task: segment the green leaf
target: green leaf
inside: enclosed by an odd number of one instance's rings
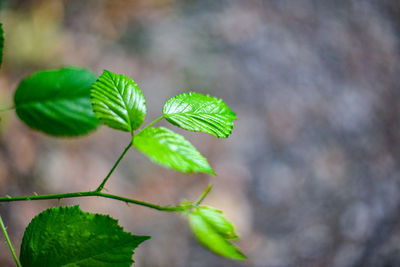
[[[58,70],[50,70],[38,72],[29,77],[25,78],[19,85],[14,96],[14,102],[18,117],[30,127],[51,135],[58,136],[76,136],[86,134],[96,129],[99,123],[92,109],[90,102],[90,89],[91,85],[96,79],[96,75],[86,69],[68,68],[62,68]]]
[[[233,126],[233,122],[236,118],[235,113],[220,99],[207,95],[192,92],[181,94],[167,100],[164,106],[163,111],[164,117],[171,123],[184,129],[191,131],[204,132],[220,138],[226,138],[231,134]]]
[[[215,174],[205,158],[199,153],[193,145],[182,136],[166,128],[161,127],[159,128],[145,128],[134,137],[134,146],[149,157],[153,161],[166,167],[171,168],[184,173],[201,172]]]
[[[123,231],[123,228],[119,226],[117,220],[105,215],[95,214],[84,212],[80,210],[79,206],[61,207],[47,209],[34,218],[26,229],[24,235],[21,246],[20,260],[23,267],[28,267],[32,266],[51,267],[55,266],[82,267],[120,267],[131,266],[133,251],[140,243],[150,238],[147,236],[136,236]]]
[[[101,122],[110,127],[119,130],[130,132],[137,129],[143,123],[146,113],[146,102],[143,94],[135,82],[128,77],[110,72],[111,71],[104,70],[104,72],[92,86],[91,93],[91,100],[94,112]]]
[[[227,234],[230,237],[231,233],[225,231],[231,227],[227,225],[220,225],[221,221],[220,217],[211,216],[215,219],[210,218],[209,215],[202,214],[209,208],[200,207],[188,214],[189,223],[192,230],[199,242],[204,246],[215,253],[221,256],[232,259],[237,260],[245,260],[246,256],[233,244],[227,240]]]
[[[3,28],[1,22],[0,24],[0,65],[1,67],[3,56],[4,40],[4,33]]]
[[[203,218],[206,222],[213,226],[214,229],[222,236],[227,239],[236,239],[239,237],[238,236],[235,232],[235,230],[233,224],[224,217],[222,211],[214,209],[214,208],[207,206],[201,206],[197,209],[199,209],[199,213]]]

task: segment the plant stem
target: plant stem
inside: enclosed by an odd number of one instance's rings
[[[137,134],[138,134],[147,128],[150,127],[164,118],[164,115],[161,116],[150,123],[140,130]]]
[[[212,188],[212,184],[209,184],[205,190],[195,203],[195,205],[200,205],[201,203],[205,198],[211,190]]]
[[[113,199],[126,202],[127,203],[131,203],[143,206],[161,211],[172,212],[176,212],[184,210],[184,207],[180,205],[172,206],[161,206],[150,203],[132,199],[121,197],[121,196],[104,193],[98,192],[97,196]]]
[[[102,182],[99,186],[95,191],[100,192],[101,192],[105,185],[107,181],[110,177],[113,172],[118,165],[119,163],[123,158],[132,145],[132,140],[131,140],[122,153],[119,157],[117,161],[115,163],[112,168]]]
[[[11,107],[0,108],[0,112],[6,111],[10,110],[15,109],[15,106],[9,106]]]
[[[6,239],[8,245],[15,261],[17,266],[20,267],[21,267],[21,265],[16,254],[14,249],[9,238],[8,234],[6,230],[6,228],[3,222],[1,215],[0,216],[0,223],[1,229],[2,229]]]
[[[55,199],[74,198],[78,197],[82,197],[95,196],[113,199],[125,202],[139,205],[158,210],[162,211],[171,212],[176,212],[184,210],[184,207],[180,205],[174,206],[161,206],[154,204],[133,199],[123,197],[116,195],[108,194],[97,191],[89,191],[85,192],[79,192],[59,194],[43,195],[24,196],[14,197],[4,197],[0,198],[0,202],[8,202],[21,201]]]

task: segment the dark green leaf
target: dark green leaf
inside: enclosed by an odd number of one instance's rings
[[[246,257],[235,245],[228,241],[225,235],[221,233],[221,226],[218,226],[221,220],[210,220],[206,218],[202,213],[202,209],[197,209],[188,214],[189,223],[192,230],[199,242],[206,247],[215,253],[224,257],[237,260],[245,260]],[[225,228],[226,226],[222,227]]]
[[[163,113],[166,119],[171,123],[184,129],[191,131],[198,131],[208,133],[218,137],[227,138],[232,131],[233,126],[233,122],[236,118],[236,116],[224,102],[220,99],[207,95],[191,92],[189,93],[184,93],[172,98],[168,99],[163,108]]]
[[[169,168],[171,168],[184,173],[199,172],[214,174],[206,159],[199,153],[193,145],[182,136],[166,128],[161,127],[159,128],[145,128],[134,137],[134,146],[148,156],[155,162]]]
[[[91,85],[96,79],[96,75],[86,69],[68,68],[63,68],[58,70],[51,70],[38,72],[31,76],[24,79],[19,85],[14,96],[14,102],[18,117],[30,127],[55,136],[76,136],[86,134],[96,129],[99,123],[92,109],[90,102],[90,89]]]
[[[146,104],[143,94],[135,82],[128,77],[123,75],[115,74],[106,70],[104,72],[93,85],[91,90],[91,94],[93,109],[96,115],[102,123],[112,128],[119,130],[131,132],[139,127],[143,123],[146,113]]]
[[[3,56],[4,40],[4,33],[3,28],[1,22],[0,24],[0,65],[1,67]]]
[[[40,267],[66,266],[71,267],[75,266],[86,267],[121,267],[130,266],[133,262],[132,257],[134,249],[142,242],[150,238],[147,236],[136,236],[123,231],[123,228],[119,226],[117,220],[105,215],[95,214],[84,212],[80,210],[79,206],[65,207],[51,208],[42,212],[31,221],[24,234],[21,246],[20,260],[23,267],[29,267]]]

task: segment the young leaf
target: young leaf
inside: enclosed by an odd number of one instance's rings
[[[20,260],[23,267],[38,266],[46,267],[59,266],[112,267],[116,266],[121,267],[130,266],[133,262],[132,257],[134,249],[142,242],[150,238],[147,236],[136,236],[123,231],[123,228],[119,226],[117,220],[105,215],[94,214],[81,211],[78,205],[71,207],[65,207],[51,208],[44,211],[34,218],[26,229],[24,235],[21,246]]]
[[[139,127],[143,123],[146,113],[146,106],[145,99],[143,94],[135,82],[128,77],[110,72],[111,71],[104,70],[104,72],[92,86],[91,93],[91,100],[94,112],[101,122],[110,127],[119,130],[131,132]]]
[[[197,209],[199,209],[199,213],[203,218],[205,221],[212,225],[217,232],[226,239],[236,239],[239,237],[238,236],[235,232],[234,225],[223,216],[222,211],[214,209],[214,208],[206,206],[201,206]]]
[[[164,106],[163,111],[164,117],[171,123],[184,129],[191,131],[198,131],[208,133],[220,138],[225,138],[229,136],[232,131],[233,126],[233,122],[236,118],[236,116],[224,102],[220,99],[207,95],[191,92],[181,94],[167,100]]]
[[[182,136],[166,128],[161,127],[159,128],[145,128],[134,137],[134,146],[149,157],[153,161],[166,167],[171,168],[184,173],[199,172],[214,174],[206,159],[199,153],[193,145]]]
[[[3,28],[1,22],[0,24],[0,65],[1,67],[3,56],[4,40],[4,33]]]
[[[214,219],[208,216],[203,214],[209,208],[200,207],[188,214],[189,223],[192,230],[199,242],[206,247],[215,253],[221,256],[232,259],[237,260],[245,260],[246,256],[233,244],[228,241],[228,240],[233,232],[227,231],[226,233],[226,229],[230,229],[231,225],[224,217],[223,220],[225,225],[221,225],[222,220],[221,220],[220,216],[214,217]]]
[[[90,102],[90,89],[91,85],[96,79],[96,75],[86,69],[68,68],[62,68],[58,70],[50,70],[38,72],[29,77],[25,78],[19,85],[14,96],[14,102],[18,117],[30,127],[55,136],[76,136],[86,134],[96,129],[99,123],[92,109]]]

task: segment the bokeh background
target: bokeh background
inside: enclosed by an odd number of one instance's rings
[[[70,65],[88,67],[100,75],[103,69],[132,76],[142,89],[148,104],[147,122],[158,117],[165,99],[190,89],[222,98],[239,115],[233,133],[228,139],[218,140],[212,136],[180,131],[207,157],[217,173],[216,177],[180,174],[155,165],[137,151],[130,151],[106,186],[109,192],[161,204],[175,204],[184,199],[195,200],[210,181],[215,188],[205,202],[224,211],[236,225],[242,239],[237,243],[248,256],[248,262],[235,262],[221,258],[202,248],[193,237],[185,221],[178,216],[106,199],[87,198],[57,201],[41,201],[1,204],[0,210],[15,246],[19,249],[24,229],[32,218],[42,210],[52,206],[80,204],[83,210],[111,214],[130,232],[154,236],[135,251],[136,266],[166,267],[239,266],[277,267],[292,266],[400,266],[400,2],[396,0],[333,1],[301,0],[220,0],[63,0],[0,0],[0,20],[4,25],[6,41],[4,63],[0,73],[0,103],[3,108],[12,104],[12,95],[20,79],[38,70]],[[0,113],[0,196],[55,193],[95,189],[129,141],[129,135],[102,127],[89,136],[76,139],[58,139],[30,130],[16,118],[14,111]],[[0,266],[13,266],[12,258],[1,236],[0,247]]]

